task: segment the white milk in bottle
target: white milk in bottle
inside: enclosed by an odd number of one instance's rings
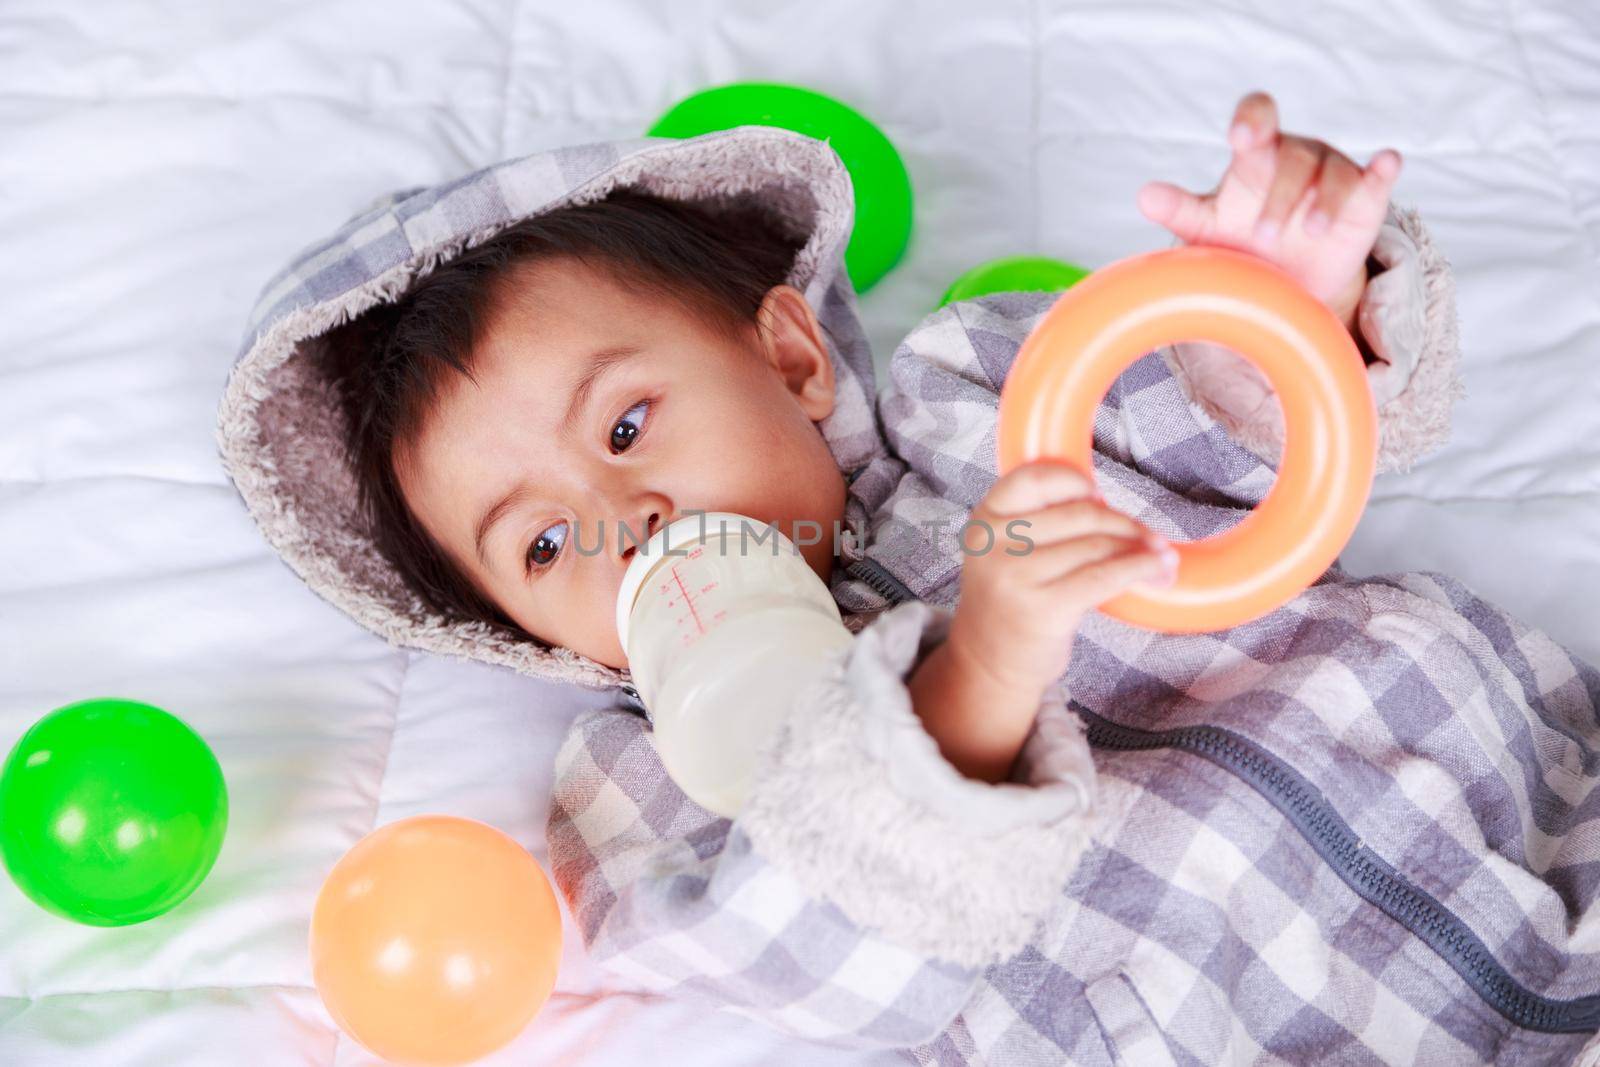
[[[641,545],[624,576],[617,600],[617,628],[635,685],[653,720],[654,742],[666,770],[687,796],[706,809],[734,818],[749,791],[757,749],[792,703],[801,684],[818,675],[827,656],[852,640],[829,590],[793,544],[777,528],[734,512],[691,514],[664,527]]]

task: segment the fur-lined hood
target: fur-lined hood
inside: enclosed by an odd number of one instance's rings
[[[748,126],[683,140],[654,137],[562,147],[505,161],[435,186],[406,189],[381,198],[347,221],[335,234],[308,246],[267,283],[255,307],[219,407],[216,435],[224,467],[269,543],[315,592],[396,646],[454,655],[511,667],[522,674],[601,688],[627,683],[629,675],[567,649],[535,644],[497,626],[442,617],[425,607],[380,554],[359,518],[356,480],[343,444],[343,414],[336,391],[316,367],[320,337],[375,305],[398,299],[424,274],[516,222],[560,207],[597,200],[624,185],[683,200],[754,199],[806,240],[785,280],[803,293],[824,327],[837,381],[835,412],[819,426],[843,473],[855,470],[884,447],[873,414],[875,392],[871,357],[843,260],[855,210],[849,173],[829,143],[775,127]]]

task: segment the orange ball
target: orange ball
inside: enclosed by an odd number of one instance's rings
[[[1120,620],[1160,632],[1185,633],[1224,629],[1260,617],[1285,604],[1323,574],[1348,542],[1364,510],[1376,470],[1378,418],[1363,359],[1342,322],[1286,272],[1257,256],[1221,247],[1191,246],[1130,257],[1097,271],[1061,296],[1022,345],[1002,391],[998,411],[997,462],[1002,475],[1023,462],[1049,457],[1070,463],[1092,480],[1093,414],[1117,377],[1133,362],[1161,345],[1199,339],[1229,347],[1259,368],[1274,388],[1284,415],[1285,439],[1276,482],[1261,503],[1235,527],[1209,538],[1174,545],[1179,557],[1176,583],[1166,588],[1142,585],[1107,600],[1098,610]]]
[[[311,922],[310,949],[314,982],[331,1015],[344,1032],[381,1057],[400,1064],[453,1065],[477,1059],[512,1041],[538,1012],[553,990],[563,942],[559,905],[547,876],[528,852],[508,835],[480,821],[428,814],[397,821],[366,834],[333,868],[317,897]]]

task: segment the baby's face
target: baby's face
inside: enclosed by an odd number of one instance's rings
[[[519,265],[474,354],[474,382],[452,374],[418,437],[396,453],[396,478],[414,515],[479,588],[530,634],[616,668],[628,665],[615,630],[615,598],[637,542],[689,511],[733,511],[775,526],[797,544],[795,522],[815,522],[823,537],[800,551],[824,582],[832,571],[832,533],[843,519],[846,485],[816,423],[834,410],[834,379],[824,336],[802,294],[787,285],[771,290],[762,309],[763,329],[738,340],[723,337],[673,301],[619,285],[605,270],[564,257]],[[589,391],[574,396],[581,379],[602,365]],[[596,353],[617,348],[629,354],[597,360]]]

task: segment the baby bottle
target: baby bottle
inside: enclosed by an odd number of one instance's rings
[[[624,576],[615,608],[618,631],[635,686],[654,723],[653,739],[665,769],[687,796],[710,811],[734,819],[748,793],[760,745],[791,706],[802,683],[818,674],[828,656],[851,641],[830,591],[794,545],[774,526],[729,511],[687,515],[659,530],[640,547]]]

